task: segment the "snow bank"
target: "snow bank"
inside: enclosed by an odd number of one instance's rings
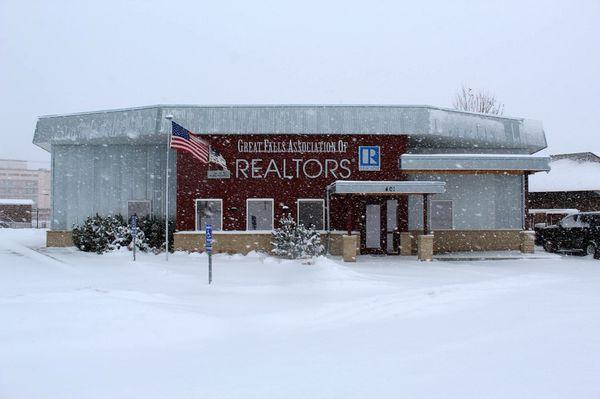
[[[337,258],[319,257],[312,266],[255,253],[248,256],[219,254],[214,256],[214,285],[207,286],[207,260],[204,254],[175,253],[171,258],[141,253],[134,263],[128,250],[99,255],[70,248],[43,249],[44,230],[0,230],[0,398],[76,398],[316,398],[589,398],[598,397],[600,368],[600,261],[581,257],[554,256],[550,258],[486,262],[423,262],[397,257],[360,256],[355,264],[344,264]]]

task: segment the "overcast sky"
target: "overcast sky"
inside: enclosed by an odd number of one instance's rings
[[[331,104],[426,104],[450,107],[456,89],[463,83],[493,92],[506,104],[505,115],[543,120],[550,152],[600,151],[600,0],[551,2],[501,1],[494,5],[482,2],[364,1],[224,1],[204,2],[42,1],[0,1],[0,117],[2,121],[0,157],[44,161],[50,156],[31,144],[37,116],[42,115],[167,103],[184,104],[326,103]]]

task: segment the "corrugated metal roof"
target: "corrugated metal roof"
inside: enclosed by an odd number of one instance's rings
[[[144,107],[61,115],[42,116],[38,120],[33,142],[47,150],[51,144],[106,143],[165,142],[169,131],[168,122],[164,117],[171,114],[176,122],[197,133],[220,134],[355,134],[408,135],[422,144],[475,146],[479,148],[500,148],[520,150],[532,153],[547,147],[541,122],[526,119],[471,113],[430,106],[374,105],[232,105],[210,106],[180,105],[157,105]]]

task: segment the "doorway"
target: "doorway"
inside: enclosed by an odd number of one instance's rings
[[[362,202],[361,222],[361,253],[368,254],[397,254],[399,253],[400,209],[403,208],[399,200],[395,198],[391,199],[388,197],[369,197]]]

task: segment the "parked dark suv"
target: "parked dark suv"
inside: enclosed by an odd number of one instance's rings
[[[548,252],[572,252],[584,255],[594,255],[595,258],[600,258],[600,212],[582,212],[569,215],[564,218],[556,225],[549,226],[536,229],[536,239],[544,248]]]

